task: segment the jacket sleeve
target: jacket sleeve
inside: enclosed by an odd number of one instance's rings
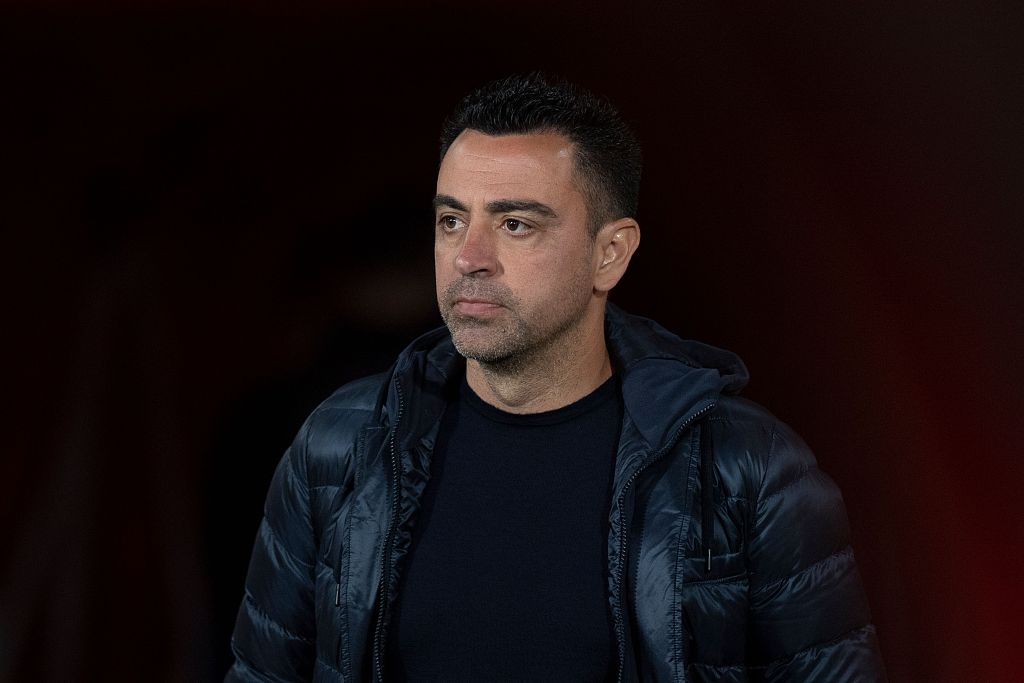
[[[314,581],[315,549],[311,520],[306,465],[309,426],[307,422],[284,455],[275,472],[264,508],[264,516],[257,534],[232,641],[235,662],[225,681],[288,681],[309,680],[312,676],[315,653]]]
[[[748,551],[750,573],[748,661],[752,664],[751,680],[769,682],[825,681],[829,683],[886,681],[886,677],[868,607],[850,543],[850,531],[841,494],[834,482],[819,469],[812,453],[795,432],[779,422],[772,433],[770,448],[755,505]]]

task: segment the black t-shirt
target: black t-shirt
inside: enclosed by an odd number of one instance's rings
[[[431,463],[431,478],[424,493],[388,639],[386,673],[387,680],[497,680],[604,681],[615,674],[617,654],[607,593],[607,531],[613,469],[623,410],[617,379],[613,377],[583,399],[557,410],[525,415],[508,414],[484,402],[465,384],[444,415]]]

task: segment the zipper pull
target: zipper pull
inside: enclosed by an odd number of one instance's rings
[[[335,606],[340,606],[341,602],[341,585],[340,580],[337,585],[336,595]]]

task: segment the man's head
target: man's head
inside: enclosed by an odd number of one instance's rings
[[[549,81],[538,74],[513,76],[487,84],[466,96],[447,119],[442,129],[440,154],[442,161],[451,145],[463,131],[469,129],[493,136],[550,132],[560,134],[572,142],[575,158],[575,179],[587,200],[590,232],[595,233],[605,222],[625,217],[636,217],[642,164],[640,146],[634,134],[609,102],[569,83]]]
[[[496,370],[517,371],[534,362],[557,363],[584,348],[603,347],[603,313],[607,292],[619,281],[639,241],[639,226],[621,202],[635,208],[635,191],[629,199],[610,198],[601,193],[607,173],[595,171],[594,160],[612,156],[615,145],[596,151],[582,151],[577,139],[621,141],[624,126],[609,105],[565,86],[549,86],[534,76],[488,86],[467,98],[447,127],[435,198],[435,265],[438,305],[460,354]],[[600,117],[611,121],[612,133],[596,123]],[[539,103],[528,94],[540,92]],[[632,162],[638,173],[638,152]]]

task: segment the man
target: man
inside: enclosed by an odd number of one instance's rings
[[[609,104],[578,89],[528,75],[491,84],[467,97],[445,125],[435,201],[435,261],[438,304],[446,326],[411,343],[389,372],[342,387],[311,415],[280,464],[270,489],[233,640],[236,662],[228,680],[884,681],[874,630],[852,554],[841,495],[797,435],[760,407],[736,396],[748,377],[740,359],[727,352],[677,338],[652,321],[628,315],[606,302],[640,243],[636,209],[640,170],[639,144]]]

